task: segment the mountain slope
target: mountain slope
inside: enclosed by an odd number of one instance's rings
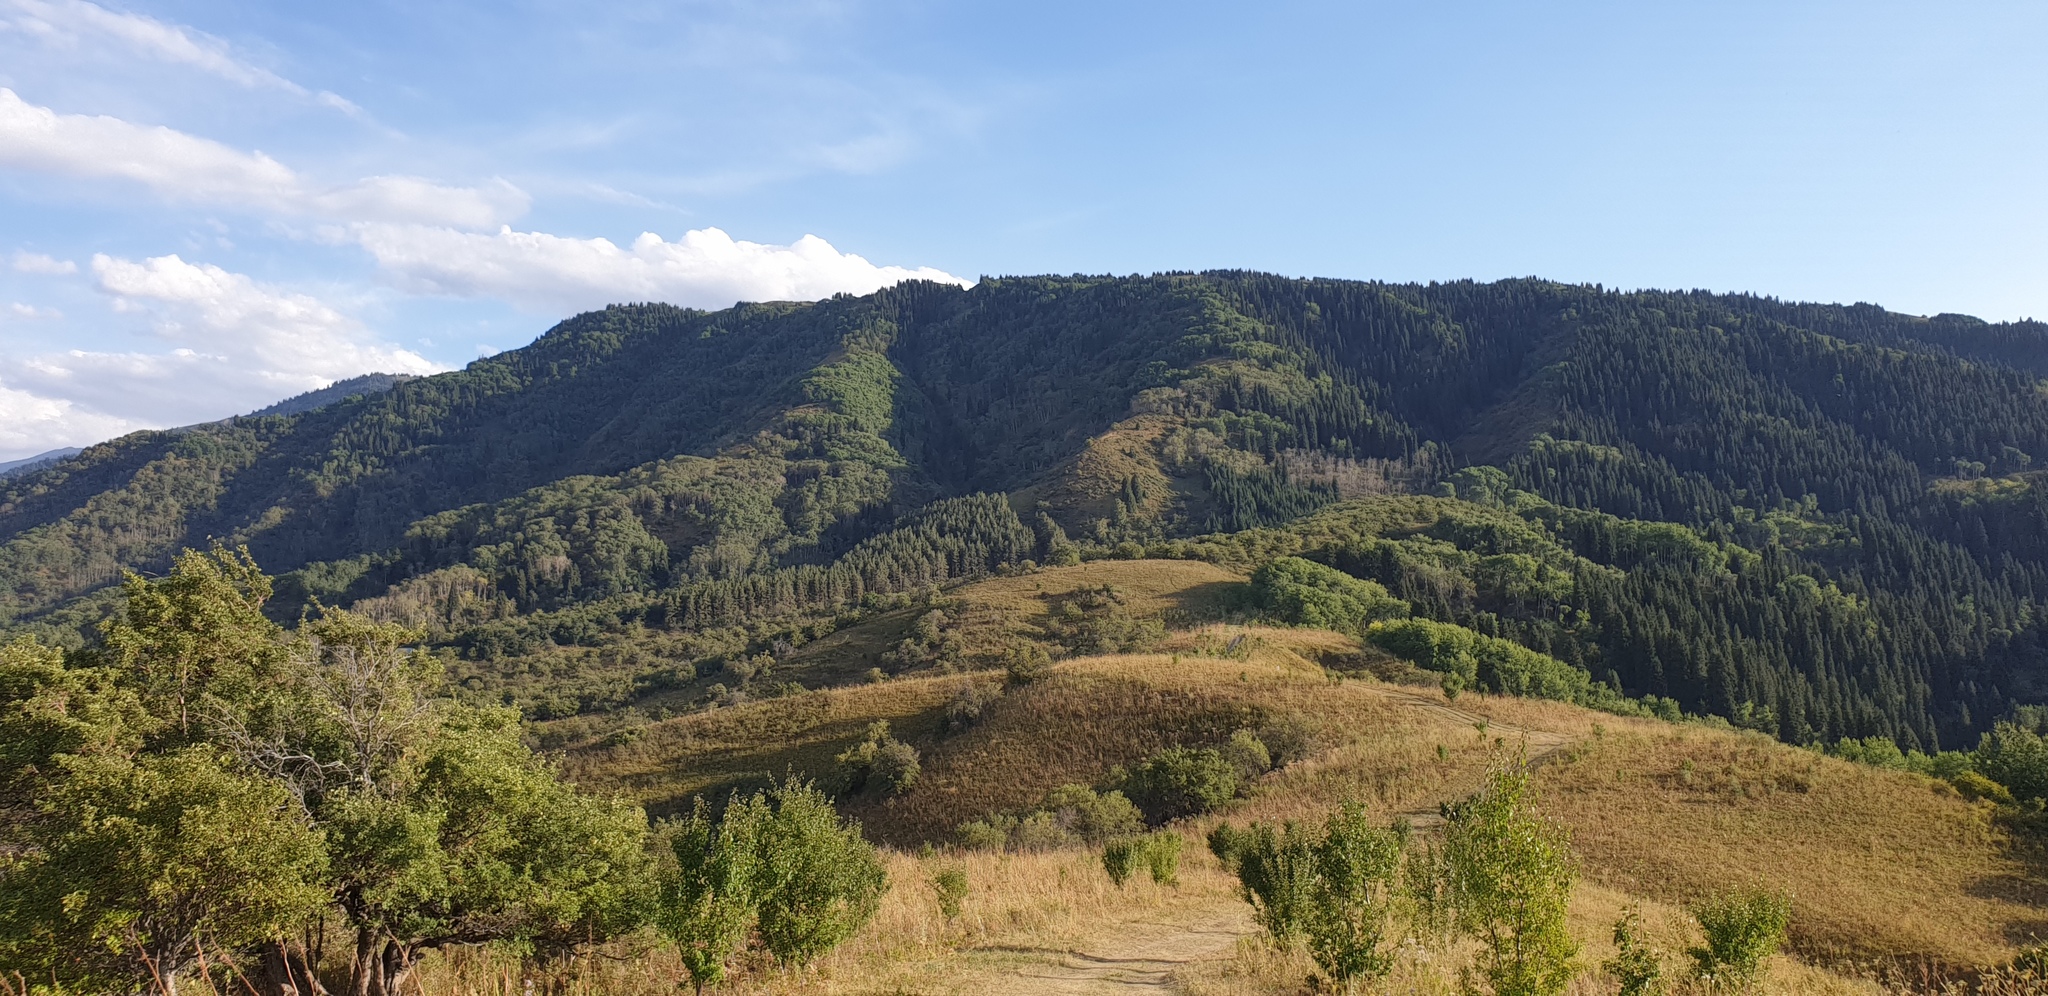
[[[2039,623],[2048,593],[2048,511],[2032,465],[2048,455],[2048,395],[2028,358],[2048,337],[2039,324],[1999,325],[1702,293],[1620,293],[1532,280],[1402,286],[1228,273],[999,279],[970,289],[911,283],[865,297],[705,311],[628,305],[571,318],[525,348],[307,412],[124,438],[7,482],[0,494],[0,620],[73,641],[101,610],[97,590],[209,538],[247,546],[282,582],[280,617],[312,602],[358,604],[425,627],[471,677],[542,715],[615,708],[662,683],[829,633],[848,614],[887,612],[924,586],[1011,565],[1127,550],[1251,563],[1272,550],[1246,539],[1186,545],[1188,537],[1274,528],[1343,499],[1441,488],[1454,511],[1313,540],[1301,532],[1252,533],[1386,586],[1422,615],[1519,641],[1635,694],[1655,694],[1796,740],[1877,733],[1922,746],[1965,742],[2015,703],[2040,699],[2048,660]]]

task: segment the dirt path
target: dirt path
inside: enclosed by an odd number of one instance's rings
[[[1097,996],[1101,994],[1169,993],[1175,990],[1173,978],[1178,970],[1198,962],[1224,957],[1238,940],[1255,932],[1249,908],[1238,902],[1234,907],[1221,907],[1189,924],[1126,924],[1119,934],[1067,952],[1050,952],[1052,959],[1017,970],[1014,986],[1005,986],[1006,993],[1039,994],[1043,996]]]
[[[1257,932],[1246,904],[1236,902],[1215,907],[1189,924],[1136,923],[1121,926],[1117,934],[1067,951],[1043,951],[1048,959],[1019,969],[1007,980],[1003,992],[1033,996],[1110,996],[1114,994],[1170,993],[1176,991],[1175,974],[1192,964],[1226,958],[1238,941]],[[1486,735],[1526,744],[1528,763],[1534,768],[1571,742],[1569,735],[1501,723],[1451,706],[1437,693],[1385,685],[1379,691],[1404,705],[1476,729],[1483,727]],[[1401,813],[1416,828],[1440,826],[1444,821],[1436,809]]]
[[[1453,707],[1443,700],[1441,694],[1393,686],[1380,689],[1384,694],[1408,707],[1479,729],[1483,728],[1486,736],[1498,738],[1511,746],[1518,743],[1524,746],[1527,763],[1531,769],[1538,767],[1573,741],[1571,737],[1554,731],[1540,730],[1500,722]],[[1417,829],[1441,826],[1444,821],[1439,811],[1432,808],[1400,813]]]

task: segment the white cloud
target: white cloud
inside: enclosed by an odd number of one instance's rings
[[[41,308],[21,302],[12,302],[7,311],[7,315],[15,319],[32,321],[39,320],[59,319],[63,316],[59,310],[48,308]]]
[[[137,428],[172,426],[222,418],[365,372],[430,374],[442,368],[411,351],[383,342],[359,323],[317,298],[262,285],[245,275],[167,255],[137,262],[98,254],[90,266],[100,289],[112,297],[117,310],[148,315],[162,349],[121,352],[74,350],[0,359],[0,455],[85,443]]]
[[[248,152],[167,128],[142,126],[115,117],[62,114],[24,101],[14,91],[0,86],[0,165],[77,177],[123,179],[142,184],[168,199],[243,208],[257,211],[351,221],[407,222],[481,228],[518,216],[527,208],[527,195],[502,180],[484,188],[451,187],[412,177],[379,176],[336,187],[321,188],[262,152]]]
[[[74,46],[86,38],[115,42],[132,53],[193,69],[250,88],[276,89],[354,115],[360,115],[360,107],[330,92],[314,92],[277,74],[237,58],[226,41],[188,27],[166,23],[144,15],[110,10],[86,0],[0,0],[0,9],[12,10],[14,18],[2,23],[55,45]]]
[[[823,239],[808,235],[788,246],[737,241],[716,227],[690,231],[673,243],[646,232],[624,249],[604,238],[576,239],[503,228],[493,235],[416,225],[362,225],[355,230],[356,238],[401,285],[416,292],[506,299],[532,309],[560,314],[626,301],[658,301],[716,309],[739,301],[814,300],[840,293],[863,294],[913,278],[965,285],[969,283],[937,269],[878,266],[858,255],[840,252]]]
[[[59,260],[45,254],[19,251],[13,256],[12,267],[19,272],[42,275],[58,276],[75,274],[78,270],[76,263],[69,260]]]

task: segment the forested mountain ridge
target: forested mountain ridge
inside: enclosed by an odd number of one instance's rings
[[[847,612],[963,575],[1088,554],[1252,557],[1244,549],[1292,552],[1383,583],[1418,614],[1516,640],[1638,695],[1660,695],[1798,740],[1884,733],[1915,745],[1957,744],[2048,688],[2039,622],[2048,592],[2048,516],[2032,466],[2048,454],[2047,328],[1700,293],[1623,293],[1537,281],[1393,285],[1224,273],[988,279],[970,290],[914,282],[867,296],[704,312],[659,305],[618,306],[566,320],[528,347],[308,412],[114,440],[0,490],[0,620],[64,639],[89,631],[121,569],[159,570],[178,549],[221,539],[285,576],[273,609],[286,618],[311,601],[356,605],[427,628],[480,689],[513,693],[503,674],[533,674],[544,692],[514,699],[551,715],[622,705],[653,686],[830,631]],[[1343,498],[1439,491],[1459,513],[1265,543],[1257,538]],[[1187,539],[1250,530],[1241,541]]]

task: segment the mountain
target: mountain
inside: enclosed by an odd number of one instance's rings
[[[539,719],[613,710],[669,687],[703,688],[875,612],[895,611],[930,586],[1034,563],[1106,556],[1204,558],[1243,570],[1288,552],[1382,584],[1415,613],[1548,654],[1627,696],[1656,696],[1797,742],[1879,734],[1919,747],[1967,744],[1994,719],[2048,694],[2048,514],[2034,462],[2048,457],[2047,327],[1703,293],[1620,292],[1534,280],[1403,285],[1218,273],[989,279],[970,289],[912,282],[868,296],[701,311],[658,305],[618,306],[568,319],[525,348],[309,410],[251,416],[182,433],[137,433],[0,484],[0,622],[62,642],[87,639],[123,569],[160,570],[180,547],[237,543],[282,578],[271,610],[288,619],[313,603],[353,605],[422,627],[471,693],[517,703]],[[911,633],[887,665],[931,664],[939,656]]]
[[[0,478],[41,468],[82,451],[77,447],[65,447],[47,451],[24,458],[11,461],[0,462]]]

